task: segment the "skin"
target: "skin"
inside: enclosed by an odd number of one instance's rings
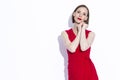
[[[89,25],[84,22],[86,21],[88,17],[87,16],[88,12],[86,8],[85,7],[81,7],[77,9],[76,12],[75,12],[72,14],[74,17],[75,22],[73,27],[72,28],[73,31],[76,36],[76,38],[71,42],[69,39],[68,35],[64,30],[61,34],[61,35],[63,38],[63,40],[67,49],[72,53],[73,53],[77,50],[76,49],[80,43],[80,47],[82,51],[86,51],[92,44],[94,40],[95,34],[96,33],[92,32],[89,33],[87,39],[86,36],[85,31],[88,26]]]

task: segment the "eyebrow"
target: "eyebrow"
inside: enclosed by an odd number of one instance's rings
[[[82,12],[85,14],[87,14],[87,12]],[[77,10],[81,12],[83,11]]]

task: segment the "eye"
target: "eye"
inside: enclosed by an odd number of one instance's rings
[[[86,13],[83,13],[84,16],[86,16]]]
[[[77,11],[77,13],[80,13],[80,11]]]

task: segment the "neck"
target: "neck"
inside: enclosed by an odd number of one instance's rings
[[[73,31],[77,36],[78,30],[78,28],[76,24],[75,23],[73,27]]]
[[[78,32],[78,26],[79,24],[78,23],[74,23],[74,27],[77,32]]]

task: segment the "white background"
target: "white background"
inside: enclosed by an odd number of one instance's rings
[[[119,36],[120,32],[120,26],[119,22],[120,17],[119,0],[93,0],[95,1],[87,0],[0,0],[0,80],[67,80],[67,57],[60,35],[63,30],[69,29],[70,21],[70,17],[73,11],[79,4],[83,4],[87,5],[90,11],[90,14],[89,29],[95,32],[96,34],[95,40],[92,46],[91,54],[91,58],[93,62],[95,65],[97,72],[98,72],[99,80],[120,80],[119,73],[120,75],[120,49],[119,44],[120,46],[120,40]]]

